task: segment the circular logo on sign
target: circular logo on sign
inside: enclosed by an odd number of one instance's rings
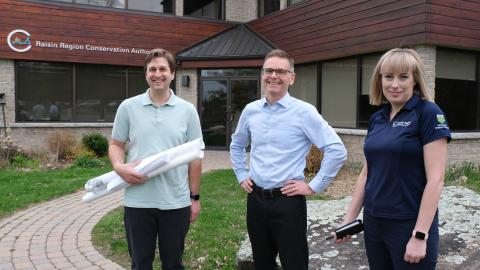
[[[7,38],[7,42],[10,48],[13,50],[17,52],[25,52],[31,49],[30,34],[26,31],[21,29],[17,29],[10,32]]]

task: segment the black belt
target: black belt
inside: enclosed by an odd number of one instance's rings
[[[253,184],[252,189],[253,187],[253,192],[263,199],[271,199],[279,197],[283,195],[281,191],[281,188],[268,189],[264,189],[258,186],[252,181]]]

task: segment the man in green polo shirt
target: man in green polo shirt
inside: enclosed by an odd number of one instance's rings
[[[199,194],[201,171],[201,160],[196,160],[147,180],[146,176],[136,172],[133,168],[143,159],[149,156],[198,138],[202,136],[198,115],[194,106],[174,95],[169,86],[174,77],[175,69],[175,58],[171,53],[162,49],[154,49],[146,56],[144,65],[146,80],[150,88],[143,94],[128,99],[122,102],[117,111],[113,126],[112,137],[109,149],[109,157],[114,169],[130,186],[125,190],[124,201],[124,220],[129,251],[132,261],[132,269],[152,269],[157,239],[163,269],[184,269],[182,258],[185,237],[189,227],[189,223],[197,218],[200,212]],[[128,156],[125,164],[125,155],[128,144]]]

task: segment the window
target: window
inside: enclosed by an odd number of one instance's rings
[[[280,10],[280,0],[259,0],[258,3],[259,17],[267,15],[276,11]]]
[[[357,59],[348,59],[331,62],[322,63],[322,84],[321,111],[323,116],[332,126],[339,127],[356,127],[357,101]]]
[[[297,3],[304,1],[305,0],[288,0],[288,6],[290,6]]]
[[[116,110],[121,102],[125,97],[125,68],[114,66],[92,65],[77,65],[76,67],[75,116],[75,122],[113,122]]]
[[[305,65],[295,66],[295,72],[296,76],[294,84],[290,87],[289,92],[292,96],[302,100],[311,104],[317,107],[318,94],[317,74],[317,64],[311,64],[309,65]]]
[[[215,19],[223,19],[224,9],[223,0],[184,0],[184,15],[188,16],[208,18]]]
[[[72,65],[61,63],[21,62],[17,62],[16,70],[16,120],[21,122],[26,121],[72,121],[72,90],[73,78]]]
[[[449,122],[450,128],[455,131],[476,131],[480,130],[480,88],[478,80],[480,77],[480,71],[478,70],[480,57],[478,53],[443,49],[437,49],[436,58],[435,100],[435,101],[445,113]]]
[[[320,104],[317,105],[325,119],[334,127],[353,128],[367,128],[369,117],[381,107],[375,106],[369,104],[369,94],[371,77],[375,66],[380,58],[381,54],[368,55],[322,63],[317,67],[321,70],[320,79]],[[308,86],[304,86],[301,78],[305,72],[300,69],[296,68],[297,77],[292,90],[292,95],[297,96],[303,100],[313,104],[316,95],[312,95],[308,90],[302,90],[307,92],[302,94],[297,93],[297,87],[312,87],[317,84],[316,80],[314,85]],[[313,77],[307,80],[311,83],[315,79],[312,70],[307,77]],[[296,85],[299,79],[300,85]]]
[[[148,11],[164,13],[173,13],[173,0],[128,0],[128,9],[135,10]]]
[[[74,0],[74,3],[79,4],[84,4],[94,6],[108,7],[115,8],[125,8],[126,6],[125,0]]]
[[[111,8],[144,11],[162,13],[166,13],[173,14],[174,0],[49,0],[52,1],[61,2],[65,2],[83,5]]]
[[[59,121],[66,122],[112,122],[119,104],[127,97],[134,96],[145,92],[148,87],[144,78],[143,68],[100,65],[77,64],[23,61],[16,61],[16,122],[25,122]]]
[[[361,64],[361,87],[358,102],[358,127],[363,128],[368,128],[368,121],[371,115],[381,107],[377,106],[370,105],[369,100],[369,94],[371,83],[371,78],[375,67],[381,56],[380,54],[365,56],[360,58]]]

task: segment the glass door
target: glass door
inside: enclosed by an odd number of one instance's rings
[[[230,105],[227,112],[229,122],[228,129],[230,133],[227,141],[228,145],[230,144],[231,136],[235,131],[237,126],[240,115],[243,110],[247,104],[257,99],[257,94],[259,87],[259,79],[231,79],[230,88]]]
[[[215,80],[202,80],[202,109],[201,113],[203,138],[206,145],[216,147],[225,147],[227,144],[227,123],[226,119],[227,113],[227,98],[228,90],[227,92],[228,81],[223,79],[219,79]]]
[[[231,136],[235,131],[241,113],[246,105],[259,97],[260,87],[258,78],[243,78],[226,77],[222,78],[201,79],[202,92],[201,97],[201,115],[203,138],[206,145],[208,148],[228,149],[231,140]]]

